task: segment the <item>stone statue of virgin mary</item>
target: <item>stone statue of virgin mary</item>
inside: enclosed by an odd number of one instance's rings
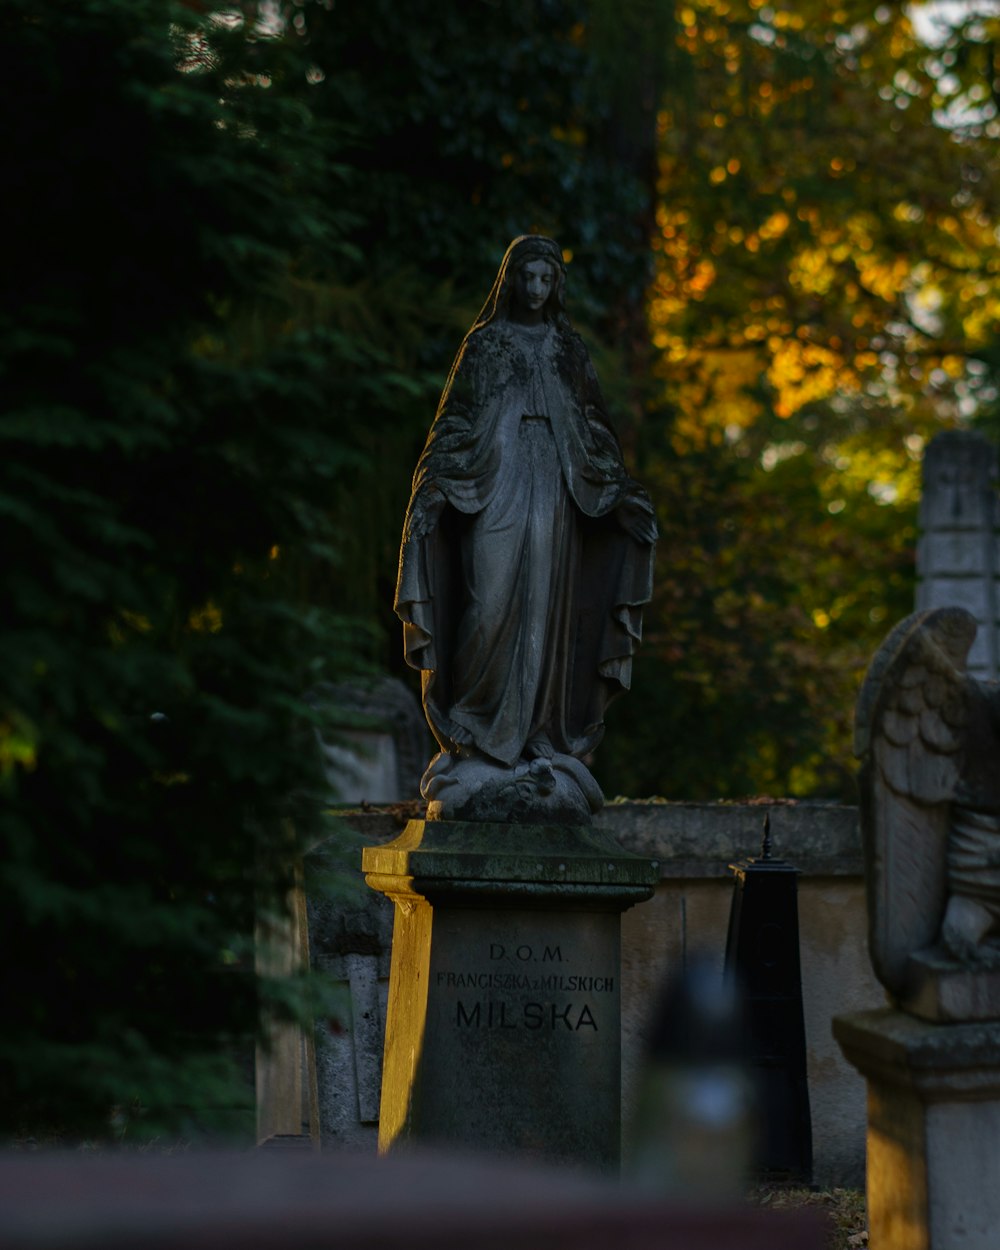
[[[565,267],[558,244],[543,236],[521,236],[509,246],[485,306],[460,346],[415,473],[404,527],[395,609],[403,622],[406,661],[422,672],[423,709],[442,751],[431,761],[420,786],[431,818],[542,823],[586,823],[604,800],[584,761],[602,739],[604,708],[630,682],[631,658],[641,633],[641,608],[650,598],[656,524],[648,494],[627,474],[587,350],[567,318],[564,301]]]

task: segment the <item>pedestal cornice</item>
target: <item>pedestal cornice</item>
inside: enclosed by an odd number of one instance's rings
[[[909,1090],[926,1102],[971,1098],[1000,1097],[1000,1022],[930,1023],[889,1007],[834,1018],[833,1032],[847,1059],[864,1077]]]
[[[400,901],[406,898],[492,899],[507,898],[518,906],[558,904],[624,908],[651,897],[659,875],[659,862],[625,852],[607,832],[591,827],[512,825],[484,823],[411,820],[396,841],[363,850],[363,868],[369,886]]]

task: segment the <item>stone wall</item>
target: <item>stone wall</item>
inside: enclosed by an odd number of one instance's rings
[[[623,1096],[626,1124],[641,1053],[642,1030],[664,977],[695,951],[710,955],[722,969],[734,879],[729,863],[759,854],[764,813],[770,814],[773,857],[787,860],[801,871],[798,886],[801,967],[814,1152],[814,1178],[818,1184],[863,1186],[866,1115],[864,1082],[843,1058],[830,1030],[834,1014],[883,1005],[885,996],[873,975],[867,953],[867,925],[857,808],[804,804],[739,804],[627,803],[606,808],[599,818],[625,849],[660,860],[661,881],[653,900],[624,914],[622,939],[623,1049]]]
[[[660,883],[653,899],[624,913],[622,928],[623,1123],[628,1126],[645,1026],[665,976],[697,950],[723,963],[734,878],[728,864],[759,853],[763,818],[770,814],[773,857],[789,861],[799,869],[800,944],[816,1181],[823,1185],[864,1185],[865,1095],[863,1079],[845,1062],[831,1035],[832,1016],[882,1005],[885,998],[871,971],[866,948],[866,916],[857,810],[850,807],[791,803],[699,804],[632,802],[607,806],[597,820],[625,849],[659,861]],[[387,842],[399,834],[404,817],[385,810],[346,813],[349,830],[316,850],[310,868],[346,869],[349,895],[310,899],[310,938],[313,962],[344,987],[343,1021],[332,1030],[323,1023],[316,1034],[323,1142],[375,1150],[379,1048],[383,1031],[392,911],[386,900],[365,887],[360,872],[360,845]]]

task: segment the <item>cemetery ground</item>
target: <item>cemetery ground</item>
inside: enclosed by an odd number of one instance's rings
[[[772,1210],[806,1207],[817,1208],[827,1216],[830,1229],[829,1250],[855,1250],[869,1246],[865,1194],[857,1189],[839,1188],[816,1190],[768,1185],[760,1185],[749,1195],[754,1203]]]

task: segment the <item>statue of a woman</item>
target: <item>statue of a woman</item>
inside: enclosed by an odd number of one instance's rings
[[[648,495],[627,475],[588,353],[564,311],[564,263],[557,243],[541,236],[521,236],[509,246],[488,300],[459,349],[416,471],[404,528],[395,608],[404,625],[406,659],[422,672],[424,711],[442,750],[426,771],[420,790],[431,801],[430,816],[484,820],[586,820],[603,800],[583,762],[603,736],[603,712],[610,698],[629,684],[632,652],[641,634],[641,606],[650,599],[655,521]]]

